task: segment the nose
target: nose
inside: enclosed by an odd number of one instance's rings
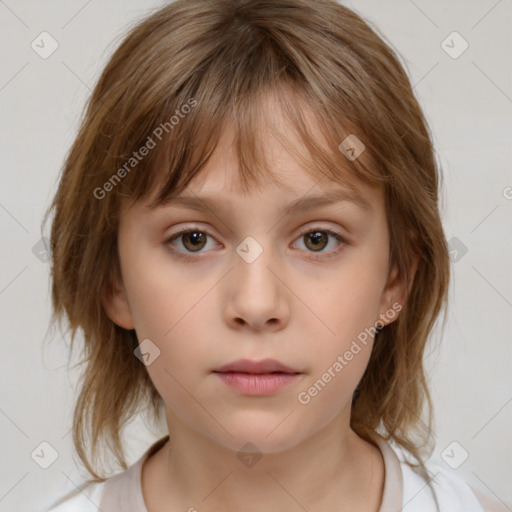
[[[231,327],[237,329],[245,328],[257,331],[267,330],[276,331],[282,329],[289,323],[289,308],[287,297],[288,289],[285,284],[284,276],[280,275],[280,267],[270,260],[270,250],[265,250],[255,261],[249,262],[236,255],[234,259],[235,268],[229,273],[228,296],[225,312],[225,321]]]

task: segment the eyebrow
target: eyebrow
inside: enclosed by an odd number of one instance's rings
[[[332,189],[319,195],[304,196],[297,199],[286,205],[280,209],[279,213],[286,215],[307,211],[341,202],[350,202],[362,209],[371,213],[373,209],[369,201],[364,197],[358,193],[343,189]],[[178,195],[168,199],[163,206],[180,206],[197,211],[226,210],[226,202],[216,197],[206,197]]]

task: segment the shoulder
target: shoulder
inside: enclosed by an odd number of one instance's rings
[[[404,502],[404,512],[410,512],[432,506],[438,505],[440,510],[481,512],[485,512],[468,484],[456,475],[433,463],[426,463],[426,473],[417,467],[412,467],[405,462],[401,462],[404,488],[403,498]]]
[[[168,434],[152,444],[136,462],[123,471],[101,482],[89,481],[74,488],[67,494],[63,496],[45,512],[104,512],[118,510],[125,512],[147,512],[142,494],[141,481],[141,471],[144,461],[151,455],[160,449],[170,439]]]
[[[89,483],[63,496],[45,512],[100,512],[100,503],[103,492],[105,486],[105,482],[101,482],[97,483]]]
[[[505,512],[510,509],[504,504],[492,497],[475,490],[460,476],[453,471],[434,461],[425,462],[426,473],[419,468],[410,466],[405,459],[400,460],[403,478],[403,512],[416,512],[420,510],[435,510],[436,503],[440,511],[463,512]]]

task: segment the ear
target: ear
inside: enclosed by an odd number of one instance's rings
[[[411,263],[409,269],[409,285],[407,290],[405,280],[399,276],[398,266],[395,262],[388,281],[382,293],[380,315],[378,320],[380,325],[387,325],[393,322],[398,317],[398,313],[405,305],[411,291],[419,260],[419,255],[414,253],[411,259]],[[393,315],[386,315],[390,310],[393,311]],[[397,311],[397,304],[401,306]]]
[[[117,325],[125,329],[130,330],[135,328],[125,289],[122,283],[110,283],[105,288],[102,298],[102,303],[108,317]]]

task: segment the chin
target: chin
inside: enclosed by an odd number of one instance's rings
[[[259,454],[266,454],[278,453],[292,448],[309,436],[304,429],[306,425],[302,421],[302,429],[292,417],[293,413],[287,418],[282,413],[276,414],[260,413],[249,413],[244,416],[240,414],[238,418],[232,417],[229,422],[222,423],[231,436],[223,430],[214,434],[210,431],[208,436],[221,445],[238,453],[240,451]]]

